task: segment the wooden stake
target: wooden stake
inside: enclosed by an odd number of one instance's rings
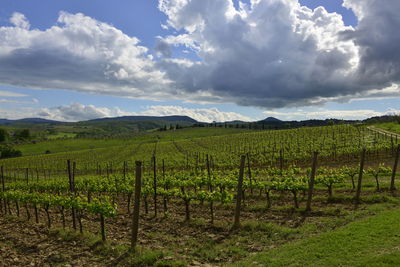
[[[209,183],[209,188],[210,194],[213,191],[210,168],[209,156],[210,155],[206,154],[206,162],[207,172]],[[211,199],[210,204],[210,223],[213,224],[214,222],[214,209],[213,202]]]
[[[132,218],[132,226],[131,245],[131,249],[135,251],[138,235],[139,220],[140,202],[141,186],[142,172],[141,174],[142,166],[142,162],[138,161],[136,161],[136,168],[135,187],[134,204],[134,208]]]
[[[69,181],[70,190],[70,194],[73,194],[74,190],[73,179],[74,179],[73,176],[74,175],[71,167],[71,161],[69,160],[67,160],[67,166]],[[72,219],[73,229],[76,230],[76,217],[75,208],[72,208]]]
[[[310,212],[311,210],[311,205],[313,193],[314,187],[315,179],[317,164],[317,160],[318,152],[314,152],[313,155],[312,168],[309,182],[308,195],[306,210],[306,212]]]
[[[240,227],[240,214],[241,208],[242,190],[243,180],[245,163],[246,157],[247,156],[243,155],[241,156],[240,169],[238,183],[237,189],[236,202],[235,215],[234,219],[234,223],[232,229],[236,229]]]
[[[355,202],[356,206],[358,205],[360,201],[360,197],[362,184],[363,173],[364,165],[366,150],[364,147],[361,154],[360,167],[359,172],[359,176],[358,181],[356,194],[355,198]]]
[[[152,158],[153,166],[153,183],[154,197],[153,195],[154,201],[154,217],[157,217],[157,177],[156,162],[156,158],[154,154]]]
[[[395,185],[395,179],[397,167],[399,159],[400,151],[400,145],[398,145],[396,152],[394,165],[392,171],[391,182],[390,191],[392,191],[392,192],[396,190]]]

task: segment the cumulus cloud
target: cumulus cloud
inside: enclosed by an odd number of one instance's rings
[[[400,17],[397,13],[400,8],[400,2],[391,0],[344,0],[344,6],[353,9],[359,21],[357,27],[345,26],[340,14],[327,12],[322,6],[312,10],[299,4],[297,0],[253,0],[248,3],[239,2],[239,7],[235,8],[232,0],[159,0],[158,8],[168,17],[162,28],[169,30],[167,36],[157,37],[154,51],[160,58],[154,59],[148,49],[135,37],[129,36],[112,26],[81,14],[60,13],[57,24],[43,31],[31,28],[24,14],[14,13],[10,21],[14,27],[0,27],[0,83],[35,88],[68,89],[88,93],[152,99],[178,99],[195,102],[210,103],[228,102],[240,105],[270,108],[316,105],[331,101],[347,101],[360,97],[388,97],[400,94],[386,90],[400,83],[400,51],[397,47],[400,42]],[[170,47],[178,47],[189,53],[188,58],[174,58]]]
[[[393,83],[400,83],[400,52],[398,48],[400,41],[399,26],[400,28],[400,17],[398,13],[400,9],[400,1],[386,0],[344,0],[344,6],[353,9],[359,20],[358,26],[355,31],[346,31],[343,35],[345,39],[353,40],[359,50],[360,62],[356,74],[360,83],[376,87],[389,86]]]
[[[358,89],[351,86],[348,79],[353,69],[357,67],[357,49],[351,40],[342,40],[340,33],[354,28],[345,26],[339,14],[327,12],[322,6],[313,10],[302,6],[296,1],[286,0],[252,1],[250,5],[241,3],[239,11],[235,9],[232,2],[228,0],[180,1],[160,0],[159,7],[168,17],[169,26],[186,33],[174,37],[168,36],[164,40],[177,43],[181,38],[183,45],[191,44],[201,60],[199,64],[188,66],[169,61],[165,61],[160,64],[169,76],[173,80],[181,87],[195,93],[206,91],[224,101],[231,101],[239,104],[266,107],[279,107],[291,105],[307,105],[317,97],[332,97],[340,94],[346,95]]]
[[[216,108],[211,108],[207,109],[203,108],[187,108],[179,106],[165,106],[157,105],[155,106],[149,106],[148,109],[140,113],[141,115],[158,116],[183,115],[188,116],[198,121],[203,122],[212,122],[214,121],[221,122],[237,120],[248,121],[252,121],[252,118],[233,112],[225,112],[221,111]]]
[[[169,26],[180,31],[179,35],[165,37],[166,42],[188,46],[197,52],[201,62],[190,67],[170,61],[161,64],[171,80],[192,93],[206,91],[218,99],[234,102],[238,104],[265,107],[303,106],[321,104],[332,99],[336,101],[347,101],[360,95],[378,97],[380,89],[388,87],[399,82],[400,62],[400,52],[398,51],[400,19],[396,11],[400,9],[400,3],[394,3],[390,0],[345,0],[345,6],[354,10],[359,18],[359,25],[355,28],[345,26],[340,15],[336,13],[328,13],[322,6],[312,10],[299,4],[297,0],[254,0],[247,4],[240,2],[239,9],[235,9],[231,0],[207,0],[199,1],[177,0],[159,0],[159,9],[167,15]]]
[[[16,26],[16,27],[21,28],[27,30],[30,28],[30,24],[26,18],[25,15],[18,12],[14,12],[12,15],[11,19],[10,17],[10,22]]]
[[[169,44],[165,41],[161,39],[159,39],[156,44],[155,48],[154,48],[157,53],[158,56],[162,56],[168,58],[172,56],[172,50]]]
[[[152,97],[156,98],[166,94],[165,89],[170,81],[164,78],[164,74],[155,67],[152,58],[146,47],[139,45],[139,40],[135,37],[128,36],[116,28],[79,13],[75,14],[60,12],[57,25],[43,31],[35,29],[30,30],[25,16],[15,12],[10,20],[16,27],[0,27],[0,83],[24,87],[74,90],[87,93],[106,94],[121,96]]]
[[[38,110],[36,114],[40,117],[54,120],[65,121],[81,121],[107,117],[114,117],[130,115],[133,113],[125,112],[116,107],[112,108],[97,107],[93,105],[85,105],[78,103],[72,103],[69,105],[63,105],[51,108],[43,108]]]
[[[187,108],[179,106],[175,106],[155,105],[146,107],[146,109],[140,112],[127,112],[117,107],[111,108],[101,107],[97,107],[93,105],[85,105],[78,103],[72,103],[68,105],[64,105],[48,108],[25,108],[18,110],[4,110],[0,109],[1,118],[16,119],[31,117],[38,117],[52,120],[65,121],[83,121],[92,119],[109,117],[130,116],[140,115],[147,116],[168,116],[177,115],[188,116],[200,122],[211,122],[215,121],[220,122],[236,120],[251,121],[252,119],[246,116],[233,112],[223,112],[216,108],[205,109],[197,108]],[[0,99],[0,103],[15,103],[4,99]]]

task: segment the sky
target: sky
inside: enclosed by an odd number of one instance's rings
[[[400,32],[399,1],[394,0],[134,0],[107,1],[103,0],[43,0],[39,1],[19,0],[0,0],[0,118],[13,119],[35,117],[65,121],[75,121],[129,115],[186,115],[203,122],[239,120],[253,121],[272,116],[284,120],[323,119],[327,118],[350,119],[363,119],[368,117],[399,113],[400,99]]]

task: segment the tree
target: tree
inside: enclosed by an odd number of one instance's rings
[[[17,150],[10,146],[6,145],[2,145],[1,147],[0,145],[0,158],[5,158],[18,157],[22,155],[21,151]]]
[[[9,136],[8,131],[5,129],[0,128],[0,142],[4,142],[7,141],[7,140]]]
[[[15,137],[18,138],[16,139],[27,140],[31,138],[31,134],[29,129],[22,129],[24,130],[20,130],[15,132]]]

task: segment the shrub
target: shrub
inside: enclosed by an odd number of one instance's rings
[[[17,150],[12,147],[8,145],[4,145],[0,146],[0,158],[9,158],[22,156],[22,152],[18,150]]]

